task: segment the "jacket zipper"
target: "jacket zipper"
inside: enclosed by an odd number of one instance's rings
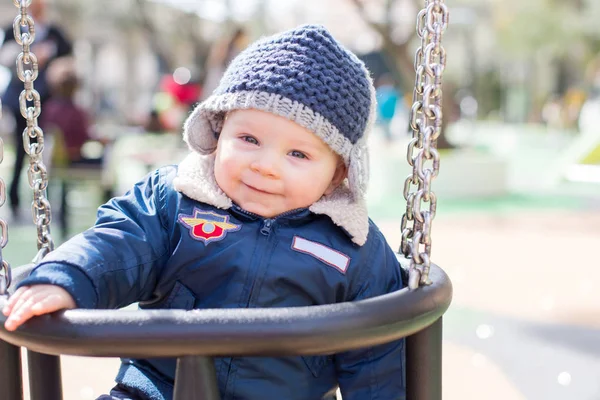
[[[258,262],[256,263],[255,274],[251,282],[245,307],[249,308],[253,296],[256,280],[266,252],[266,248],[260,255]],[[231,357],[229,360],[229,364],[226,376],[226,392],[224,395],[224,399],[229,399],[229,393],[235,386],[234,379],[231,375],[234,364],[235,357]],[[269,243],[270,236],[275,218],[267,218],[269,219],[264,219],[259,232],[265,237],[266,243]],[[239,208],[238,210],[246,214],[262,218],[259,216]],[[266,244],[261,244],[261,246],[266,246]]]
[[[257,262],[255,271],[256,275],[252,279],[250,288],[246,304],[246,308],[250,307],[251,300],[252,300],[255,287],[256,280],[264,259],[266,253],[267,253],[269,249],[265,248],[261,253],[259,261]],[[270,218],[268,219],[264,219],[261,227],[260,232],[265,238],[266,242],[263,246],[267,247],[275,220],[275,218]]]
[[[268,242],[272,229],[274,224],[277,219],[294,213],[302,209],[295,209],[283,213],[271,218],[264,219],[260,231],[262,235],[266,236],[267,242]],[[256,278],[256,275],[252,281],[249,293],[249,296],[246,304],[246,308],[249,308],[253,295]],[[258,264],[257,271],[261,264],[262,264],[265,253],[263,253]]]
[[[263,220],[260,232],[265,238],[268,244],[273,226],[275,222],[278,218],[290,215],[302,209],[300,208],[288,211],[271,218],[265,218],[257,214],[247,211],[236,205],[235,207],[237,211],[246,215]],[[256,265],[256,275],[252,280],[246,303],[246,308],[249,308],[253,295],[257,276],[265,255],[266,251],[263,251],[259,261]],[[235,357],[231,357],[229,360],[229,364],[227,374],[225,379],[226,383],[226,389],[225,398],[227,398],[228,394],[227,392],[234,386],[234,382],[230,382],[232,369]]]
[[[262,235],[266,236],[267,244],[269,241],[271,232],[274,225],[277,219],[295,213],[300,209],[295,209],[283,213],[271,218],[264,219],[260,231]],[[256,278],[258,275],[258,271],[263,261],[266,252],[266,249],[261,255],[259,262],[257,264],[257,274],[252,281],[249,292],[248,299],[246,303],[246,308],[249,308],[252,300],[255,286]]]
[[[274,219],[265,219],[262,226],[260,230],[261,234],[268,237],[270,235],[272,226],[274,221]]]
[[[237,205],[234,205],[235,210],[239,212],[248,216],[262,220],[262,224],[260,228],[260,232],[264,237],[265,235],[267,243],[268,243],[274,225],[277,219],[291,215],[306,208],[299,208],[287,211],[283,213],[277,215],[271,218],[265,218],[259,215],[245,210]],[[258,262],[256,264],[256,274],[253,278],[250,287],[246,303],[246,308],[250,307],[251,300],[252,300],[254,291],[256,279],[258,275],[258,270],[259,270],[264,258],[265,251],[263,251]]]

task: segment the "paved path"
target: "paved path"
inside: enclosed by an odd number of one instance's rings
[[[600,242],[600,212],[553,210],[510,213],[441,216],[434,222],[433,259],[448,272],[454,286],[454,302],[445,318],[445,399],[480,399],[587,400],[600,399],[600,295],[596,288],[600,283],[600,264],[597,259]],[[397,224],[383,221],[380,226],[392,244],[399,240]]]

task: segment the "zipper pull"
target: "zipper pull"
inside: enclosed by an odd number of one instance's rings
[[[273,219],[265,219],[263,225],[261,229],[261,233],[266,236],[267,236],[270,234],[273,222]]]

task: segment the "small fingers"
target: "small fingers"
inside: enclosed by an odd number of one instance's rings
[[[65,301],[64,297],[57,293],[50,293],[44,297],[40,299],[31,306],[31,310],[34,315],[41,315],[52,312],[57,311],[66,307]]]
[[[13,308],[13,309],[5,323],[5,328],[10,331],[12,331],[32,317],[33,315],[31,308],[34,303],[34,298],[30,298],[20,303],[19,303],[18,307]]]
[[[19,288],[10,296],[10,297],[7,303],[3,309],[2,311],[5,316],[6,316],[10,315],[16,304],[20,302],[23,297],[25,293],[29,288],[30,287],[24,286]]]
[[[5,328],[10,331],[14,330],[32,317],[38,315],[40,315],[51,312],[64,307],[61,301],[61,297],[50,289],[36,286],[34,290],[29,290],[22,294],[10,312],[9,318],[6,321]]]
[[[20,309],[33,298],[39,294],[43,289],[37,285],[32,287],[25,287],[24,291],[18,295],[9,313],[10,316]]]

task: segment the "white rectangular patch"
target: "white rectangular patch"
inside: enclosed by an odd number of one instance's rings
[[[301,237],[295,236],[292,245],[292,249],[312,256],[325,263],[337,269],[344,274],[349,266],[350,258],[346,255],[317,242],[310,241]]]

